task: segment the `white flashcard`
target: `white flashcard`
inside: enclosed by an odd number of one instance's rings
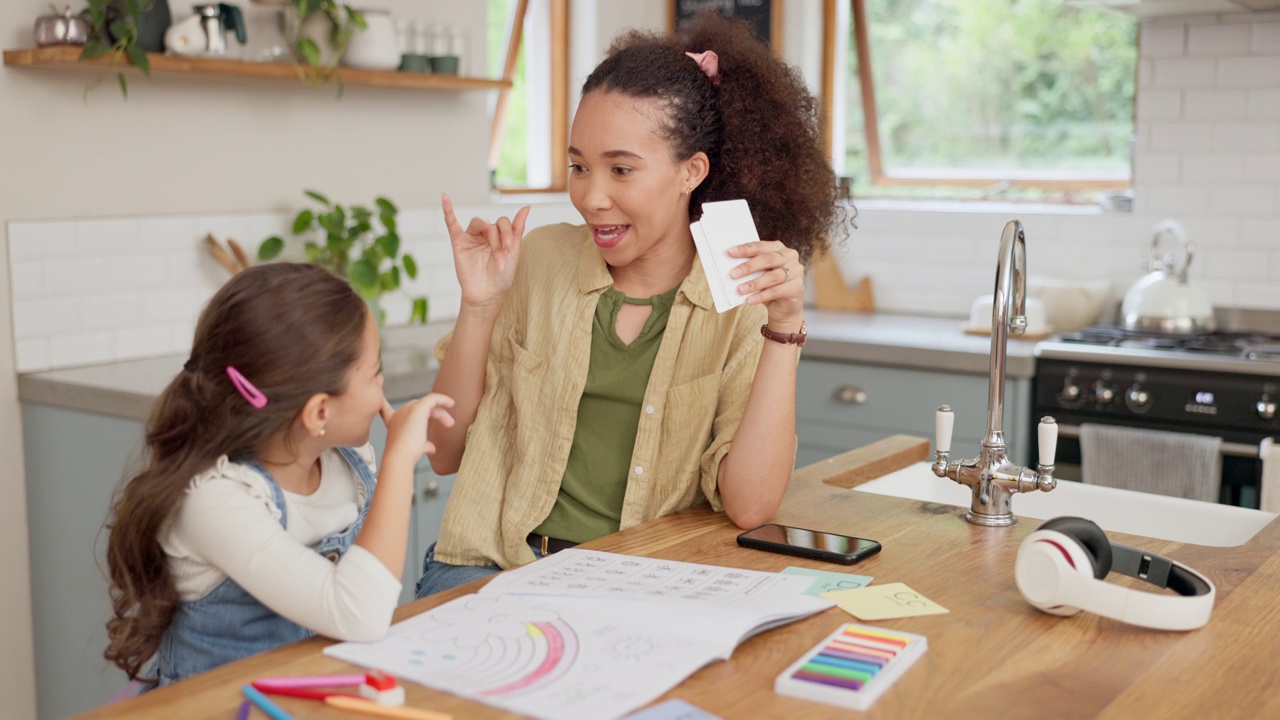
[[[748,295],[739,294],[737,287],[740,283],[759,277],[762,273],[758,272],[739,278],[730,277],[731,270],[746,260],[729,256],[728,251],[731,247],[760,240],[746,200],[726,201],[703,203],[701,220],[690,224],[699,259],[702,264],[718,312],[724,312],[745,302]]]

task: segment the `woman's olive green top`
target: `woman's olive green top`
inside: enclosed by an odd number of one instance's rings
[[[589,369],[578,411],[575,433],[558,496],[549,516],[534,531],[540,534],[576,542],[585,542],[618,531],[629,472],[629,464],[640,419],[641,405],[676,290],[648,298],[630,298],[610,287],[600,297],[594,319]],[[624,303],[652,306],[652,311],[637,337],[629,344],[623,342],[616,331],[618,313]]]
[[[445,513],[434,557],[449,564],[517,566],[535,559],[525,538],[553,513],[579,425],[579,410],[589,374],[595,318],[601,296],[612,286],[612,278],[586,227],[561,224],[534,229],[523,239],[518,268],[492,335],[483,396],[467,436],[467,445]],[[768,317],[762,305],[742,305],[722,314],[716,312],[700,262],[695,259],[685,280],[676,290],[640,405],[618,523],[620,530],[706,501],[721,510],[716,476],[743,414],[764,340],[758,331]],[[444,337],[437,346],[437,356],[445,357],[451,336]]]

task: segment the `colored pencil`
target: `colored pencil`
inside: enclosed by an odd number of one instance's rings
[[[241,692],[261,710],[274,720],[294,720],[293,716],[288,713],[269,699],[258,690],[250,685],[244,685]]]
[[[351,693],[312,690],[304,688],[278,687],[258,682],[253,682],[252,687],[266,694],[288,696],[322,701],[328,697],[336,695],[351,697],[361,697]]]
[[[246,700],[240,704],[236,717],[236,720],[248,720],[250,709],[250,701]]]
[[[352,675],[305,676],[293,677],[261,678],[253,682],[255,686],[270,686],[274,688],[297,688],[334,687],[356,685],[362,685],[366,679],[362,673]]]
[[[453,716],[449,714],[401,706],[385,706],[369,700],[338,696],[332,696],[325,699],[325,703],[336,708],[399,720],[453,720]]]

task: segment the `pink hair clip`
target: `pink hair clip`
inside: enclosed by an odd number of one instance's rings
[[[268,398],[248,380],[233,366],[227,365],[226,371],[232,382],[238,391],[250,405],[256,409],[260,409],[266,406],[268,402]]]
[[[715,85],[719,85],[720,81],[720,77],[718,67],[718,56],[713,50],[700,53],[685,52],[687,56],[695,60],[700,68]]]

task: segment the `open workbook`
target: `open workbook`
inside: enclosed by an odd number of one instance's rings
[[[704,665],[728,658],[736,646],[751,635],[831,607],[833,602],[804,594],[813,578],[574,549],[566,550],[494,578],[478,594],[465,596],[392,626],[386,639],[373,643],[341,643],[325,649],[326,654],[362,666],[381,669],[411,681],[545,720],[585,720],[618,718],[663,694]]]

